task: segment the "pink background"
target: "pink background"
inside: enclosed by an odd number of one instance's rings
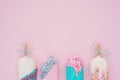
[[[119,60],[120,62],[120,6],[120,0],[0,0],[0,79],[3,80],[18,80],[18,69],[17,71],[18,65],[19,55],[22,55],[17,53],[16,49],[20,48],[21,44],[25,43],[26,42],[30,45],[31,49],[31,51],[36,59],[38,66],[38,67],[44,62],[46,57],[50,55],[54,55],[58,60],[59,64],[59,80],[65,80],[65,62],[68,57],[75,55],[79,56],[84,60],[85,70],[85,80],[90,80],[89,70],[89,66],[90,54],[92,51],[91,47],[91,42],[100,43],[102,44],[103,48],[109,51],[108,57],[110,68],[110,80],[120,80],[120,74],[119,70],[120,66]],[[40,76],[38,76],[38,80],[40,80]]]

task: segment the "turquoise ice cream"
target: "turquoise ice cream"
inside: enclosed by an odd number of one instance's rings
[[[84,80],[84,68],[82,62],[82,60],[78,57],[74,57],[72,58],[67,60],[66,71],[66,79],[69,80]]]

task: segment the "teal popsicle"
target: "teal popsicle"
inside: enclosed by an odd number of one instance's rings
[[[72,58],[67,61],[66,70],[66,79],[69,80],[84,80],[84,68],[82,62],[82,61],[79,57],[75,57],[73,58]]]

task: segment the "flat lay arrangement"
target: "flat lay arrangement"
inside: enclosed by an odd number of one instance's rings
[[[109,80],[108,73],[108,63],[106,59],[104,57],[105,54],[104,53],[105,51],[101,48],[100,44],[97,44],[95,48],[94,54],[95,53],[93,58],[92,59],[90,63],[90,77],[91,75],[90,79],[93,80]],[[29,53],[28,49],[28,45],[26,43],[24,46],[24,51],[23,49],[24,56],[19,60],[18,67],[19,76],[19,80],[37,80],[37,76],[38,68],[36,65],[36,62]],[[85,75],[84,74],[84,61],[78,56],[74,56],[72,57],[68,59],[67,58],[66,65],[66,80],[84,80]],[[43,65],[39,67],[40,69],[40,74],[41,80],[59,80],[58,77],[59,76],[58,73],[59,70],[58,65],[59,64],[57,60],[54,56],[51,56],[46,59],[46,61],[42,64]]]

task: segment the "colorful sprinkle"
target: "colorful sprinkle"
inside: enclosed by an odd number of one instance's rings
[[[74,68],[76,72],[76,73],[81,72],[83,65],[82,60],[78,57],[74,57],[72,58],[67,60],[67,66],[70,66]]]
[[[32,70],[34,71],[32,72],[20,80],[36,80],[37,76],[37,69],[34,69],[36,70]]]
[[[46,62],[42,65],[41,72],[41,79],[42,79],[47,76],[47,75],[55,65],[57,62],[57,60],[53,57],[49,57]]]

